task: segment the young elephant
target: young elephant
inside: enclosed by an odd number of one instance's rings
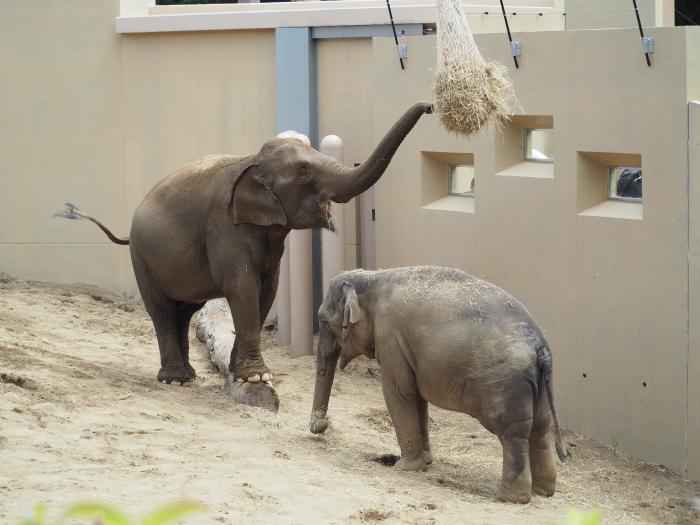
[[[375,271],[357,270],[343,273],[335,277],[319,310],[320,335],[318,345],[316,383],[310,429],[313,433],[322,433],[328,426],[326,414],[338,356],[341,368],[360,354],[377,359],[381,367],[383,392],[396,432],[402,455],[396,466],[404,470],[424,470],[432,460],[428,434],[428,401],[444,409],[464,412],[476,418],[501,441],[503,449],[503,470],[496,497],[504,501],[528,503],[532,492],[551,497],[555,491],[556,470],[548,436],[553,419],[557,454],[562,461],[568,456],[561,434],[553,401],[552,384],[552,356],[541,331],[522,304],[500,288],[456,269],[433,267],[409,267]]]

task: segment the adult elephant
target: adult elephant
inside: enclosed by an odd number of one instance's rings
[[[266,142],[257,154],[245,157],[226,155],[207,156],[181,169],[156,185],[135,210],[129,239],[117,238],[97,220],[69,205],[63,215],[71,218],[84,217],[96,223],[113,242],[130,245],[131,259],[141,296],[155,327],[161,358],[161,367],[157,377],[159,381],[185,383],[196,376],[188,357],[188,328],[192,315],[210,298],[227,297],[237,332],[229,367],[236,381],[256,383],[273,379],[260,353],[260,330],[275,297],[285,238],[291,229],[333,228],[329,201],[344,203],[371,187],[384,172],[398,147],[423,114],[432,112],[432,104],[416,103],[398,120],[363,164],[351,169],[295,139],[273,139]],[[243,402],[255,405],[270,405],[270,398],[260,394],[260,388],[249,388]]]

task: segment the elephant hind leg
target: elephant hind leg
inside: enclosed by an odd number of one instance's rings
[[[528,503],[531,498],[532,477],[531,473],[529,451],[529,441],[532,425],[532,418],[524,421],[516,422],[509,424],[499,438],[503,448],[503,458],[502,477],[497,490],[497,498],[502,501],[517,503]]]
[[[542,496],[551,497],[555,492],[557,474],[550,439],[550,430],[552,422],[551,414],[546,405],[546,393],[542,391],[538,400],[538,408],[530,436],[529,443],[530,464],[532,476],[532,488],[533,492]]]
[[[497,492],[497,498],[502,501],[517,503],[527,503],[531,500],[532,488],[532,479],[530,455],[530,441],[534,420],[533,388],[530,382],[523,378],[517,378],[499,386],[498,392],[494,396],[494,400],[501,400],[490,408],[493,414],[498,414],[484,426],[497,435],[503,448],[503,458],[502,475]]]
[[[183,363],[185,367],[193,380],[197,375],[189,360],[189,326],[192,316],[200,309],[204,306],[204,303],[181,303],[177,303],[177,324],[179,348]]]
[[[157,338],[160,355],[161,367],[157,376],[158,381],[170,384],[174,381],[182,384],[191,380],[192,376],[184,364],[180,347],[180,343],[177,302],[167,297],[161,289],[155,285],[147,271],[136,257],[134,261],[134,268],[138,286],[146,309],[153,323]]]
[[[429,439],[429,420],[428,405],[427,401],[418,394],[417,397],[417,403],[420,427],[423,444],[423,456],[426,464],[431,464],[433,461]]]
[[[180,332],[178,322],[177,305],[174,301],[166,300],[157,305],[147,307],[155,328],[161,359],[161,366],[157,377],[158,381],[169,384],[174,381],[183,384],[193,379],[193,375],[189,372],[184,363],[180,347]]]

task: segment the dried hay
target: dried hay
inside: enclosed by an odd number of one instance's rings
[[[436,107],[443,125],[448,131],[468,136],[478,132],[492,119],[498,126],[509,119],[517,103],[506,67],[496,62],[486,62],[481,55],[470,31],[467,19],[459,0],[437,0],[437,73],[435,78],[434,91],[436,99]]]

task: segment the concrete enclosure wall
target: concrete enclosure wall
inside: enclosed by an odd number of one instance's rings
[[[71,224],[50,217],[67,200],[97,216],[118,235],[128,234],[131,215],[142,198],[157,181],[192,159],[211,153],[249,154],[256,152],[265,140],[276,135],[275,116],[274,30],[225,32],[165,33],[123,36],[114,33],[114,18],[118,15],[119,1],[49,2],[39,10],[34,3],[18,1],[4,3],[0,26],[0,61],[12,79],[0,83],[0,115],[4,124],[0,130],[0,158],[5,162],[0,205],[7,213],[11,227],[0,229],[0,269],[16,276],[60,282],[85,281],[132,293],[136,291],[127,248],[113,245],[88,221]]]
[[[425,119],[405,141],[386,174],[376,186],[378,267],[438,263],[459,267],[502,286],[524,302],[541,325],[554,351],[557,403],[564,426],[685,474],[688,464],[686,449],[700,453],[697,421],[689,428],[689,385],[696,390],[700,374],[688,370],[689,343],[688,280],[688,100],[699,69],[686,65],[686,50],[694,47],[698,30],[674,28],[649,31],[658,40],[652,68],[648,68],[641,53],[636,29],[522,34],[527,53],[516,72],[500,35],[479,35],[476,40],[483,54],[508,65],[523,111],[499,134],[492,129],[466,141],[446,132],[436,119]],[[392,42],[374,40],[375,139],[412,101],[431,98],[431,70],[435,62],[434,38],[408,38],[412,66],[401,72],[388,53]],[[644,174],[644,204],[607,202],[607,166],[640,164]],[[553,127],[554,163],[523,163],[523,128]],[[447,197],[447,165],[468,162],[473,154],[477,191],[474,198]],[[435,194],[435,164],[442,161],[442,195]],[[696,463],[687,472],[700,478]],[[384,96],[386,86],[392,86],[393,97]]]

